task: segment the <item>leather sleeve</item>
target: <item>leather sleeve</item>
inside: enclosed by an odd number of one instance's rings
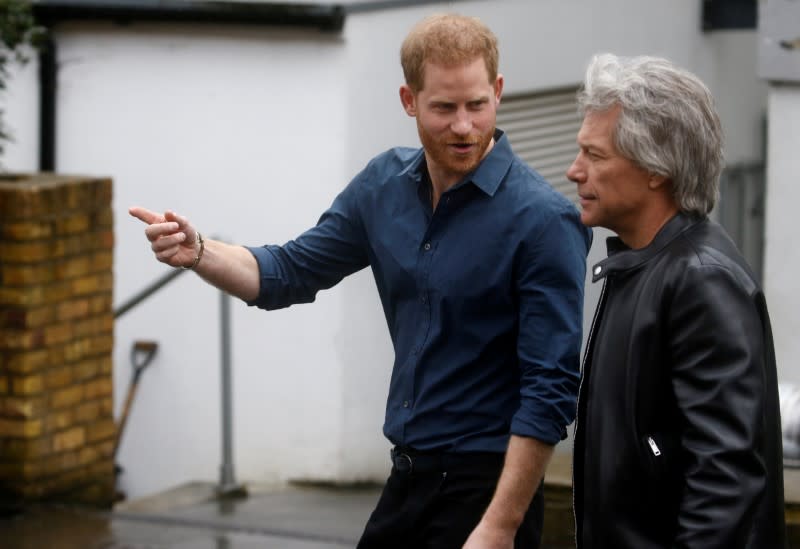
[[[764,405],[764,345],[760,317],[754,300],[735,272],[719,265],[695,265],[686,270],[675,288],[669,311],[669,347],[673,357],[672,384],[683,424],[684,474],[685,484],[681,501],[675,547],[704,549],[744,547],[753,523],[755,509],[765,482],[765,465],[758,449],[762,412]]]

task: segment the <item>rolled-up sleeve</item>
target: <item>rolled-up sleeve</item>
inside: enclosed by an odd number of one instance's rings
[[[330,208],[322,214],[317,225],[282,246],[270,245],[246,248],[254,255],[258,265],[260,278],[260,289],[258,297],[247,304],[269,310],[279,309],[295,304],[314,302],[317,291],[332,287],[346,276],[364,268],[369,264],[366,249],[366,241],[358,212],[357,193],[358,182],[354,180],[335,200]]]
[[[591,240],[591,232],[581,224],[578,212],[570,207],[565,207],[543,222],[540,229],[527,240],[518,271],[518,290],[520,294],[518,352],[520,375],[520,407],[512,419],[511,434],[534,438],[549,444],[554,444],[566,437],[566,427],[575,419],[577,394],[580,374],[580,356],[586,259]]]

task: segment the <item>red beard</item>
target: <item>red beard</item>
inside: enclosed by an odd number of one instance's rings
[[[457,176],[462,177],[475,169],[483,158],[493,137],[494,129],[484,134],[471,134],[467,136],[456,136],[449,132],[442,138],[435,137],[424,129],[417,120],[419,137],[429,159],[440,169]],[[471,150],[467,153],[460,153],[452,147],[459,144],[472,145]]]

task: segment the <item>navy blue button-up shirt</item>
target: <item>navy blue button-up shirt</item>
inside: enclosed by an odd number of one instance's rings
[[[433,212],[425,160],[422,149],[395,148],[376,157],[351,181],[313,228],[283,246],[249,248],[260,265],[261,293],[252,304],[269,310],[314,300],[317,291],[333,286],[344,277],[369,265],[373,270],[395,351],[383,433],[393,443],[421,450],[505,452],[510,433],[554,444],[565,436],[565,427],[574,420],[579,371],[585,260],[591,238],[573,205],[513,154],[505,134],[497,130],[495,146],[472,174],[443,194]]]

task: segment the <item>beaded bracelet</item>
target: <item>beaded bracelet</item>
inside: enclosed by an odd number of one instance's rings
[[[181,266],[182,269],[189,270],[194,270],[198,264],[202,257],[204,252],[204,241],[200,232],[196,232],[196,241],[199,242],[199,249],[195,258],[190,266]]]

